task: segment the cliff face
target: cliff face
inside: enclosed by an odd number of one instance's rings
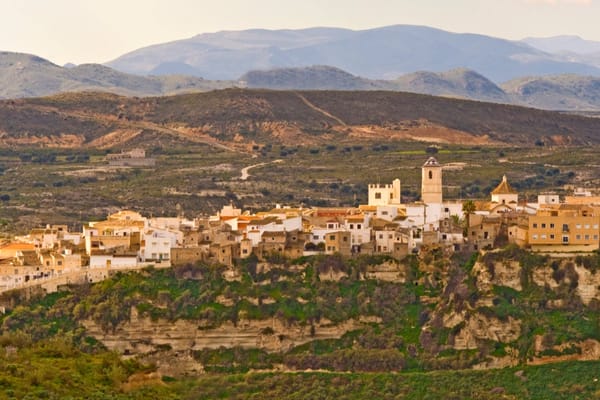
[[[325,369],[337,371],[369,371],[489,368],[570,360],[594,360],[600,358],[600,255],[554,258],[511,248],[478,255],[448,255],[441,249],[432,248],[402,261],[373,257],[345,259],[336,255],[303,259],[303,263],[268,264],[251,262],[229,269],[216,266],[187,266],[117,275],[96,285],[75,286],[31,308],[17,306],[2,319],[1,331],[18,330],[37,336],[58,327],[54,318],[59,315],[63,332],[70,326],[123,355],[140,357],[159,366],[161,373],[172,376],[227,369]]]
[[[368,266],[360,271],[334,269],[318,270],[318,280],[330,284],[343,284],[355,276],[359,282],[387,282],[398,287],[414,286],[426,290],[413,300],[425,307],[420,317],[425,321],[418,331],[421,356],[433,363],[448,362],[445,353],[468,354],[478,350],[479,355],[459,362],[458,366],[479,369],[504,367],[525,363],[538,364],[566,360],[591,360],[600,358],[600,342],[594,337],[593,320],[585,322],[581,332],[561,325],[570,314],[578,315],[583,321],[596,310],[600,300],[600,274],[592,267],[577,259],[553,259],[537,256],[530,259],[490,253],[479,257],[470,269],[454,266],[443,256],[427,256],[420,259],[415,271],[407,264],[390,261]],[[208,321],[152,319],[139,313],[136,307],[131,307],[129,320],[108,331],[91,319],[84,320],[86,330],[110,349],[125,354],[144,355],[170,373],[202,371],[204,367],[190,355],[195,351],[214,350],[228,348],[258,349],[275,354],[284,354],[309,342],[338,341],[350,332],[364,332],[375,326],[385,327],[389,316],[366,315],[335,323],[323,317],[310,324],[287,320],[281,315],[263,319],[252,319],[243,311],[236,322],[227,321],[216,327]],[[236,302],[242,300],[257,306],[276,306],[279,300],[273,297],[244,297],[238,300],[220,294],[215,301],[225,307],[235,307]],[[260,264],[257,271],[263,274],[277,273],[281,266]],[[292,274],[307,274],[307,265],[291,267]],[[303,305],[310,305],[312,300],[298,297],[294,300]],[[277,277],[279,282],[293,282],[292,275]],[[339,304],[348,300],[339,296],[331,300]],[[178,359],[178,370],[173,372],[171,364]],[[271,281],[258,281],[259,286],[269,285]],[[367,311],[372,298],[363,305]],[[241,282],[241,275],[231,282]],[[365,345],[354,343],[356,349]]]
[[[497,343],[496,348],[502,347],[502,355],[490,355],[486,361],[478,364],[473,368],[483,368],[516,365],[520,360],[534,364],[571,360],[591,360],[600,358],[600,344],[597,339],[585,338],[585,333],[574,333],[578,328],[574,325],[571,332],[581,340],[567,340],[569,327],[555,326],[568,321],[563,321],[564,316],[571,314],[572,324],[576,325],[578,319],[587,320],[590,312],[596,319],[585,325],[592,330],[591,334],[597,336],[600,329],[597,320],[597,313],[600,297],[600,273],[591,265],[586,266],[577,258],[555,259],[540,257],[536,260],[494,259],[483,256],[475,263],[470,274],[477,291],[478,299],[457,313],[456,307],[441,300],[435,311],[441,313],[444,327],[454,330],[455,334],[447,344],[456,350],[481,349],[483,342],[489,341]],[[527,349],[517,344],[530,334],[532,330],[545,333],[533,336],[533,345]],[[521,311],[517,308],[522,301],[524,307]],[[534,316],[537,311],[539,320]],[[527,299],[528,305],[521,299]],[[525,309],[532,306],[532,310]]]
[[[146,317],[140,318],[136,309],[131,308],[131,320],[121,325],[113,331],[106,331],[92,320],[82,321],[88,334],[98,339],[108,348],[124,354],[144,354],[163,349],[171,349],[177,352],[194,350],[228,348],[238,347],[263,349],[269,352],[282,352],[313,340],[334,339],[341,337],[344,333],[360,328],[367,322],[374,322],[368,318],[361,321],[349,320],[340,324],[334,324],[324,319],[315,325],[313,330],[306,326],[298,325],[288,325],[278,319],[258,320],[241,320],[235,325],[229,321],[218,327],[207,329],[202,327],[202,321],[192,321],[184,320],[170,321],[161,319],[154,321]]]

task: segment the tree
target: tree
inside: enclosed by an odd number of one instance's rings
[[[471,200],[466,200],[463,204],[462,209],[463,213],[465,216],[465,221],[464,236],[468,236],[468,231],[470,227],[470,216],[475,212],[476,208],[475,203]]]

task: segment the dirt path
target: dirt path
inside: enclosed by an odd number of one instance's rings
[[[333,119],[341,125],[343,126],[347,126],[347,124],[339,118],[320,108],[312,103],[302,95],[298,93],[295,94],[307,105],[307,106],[316,111],[332,119]]]
[[[120,120],[116,116],[112,115],[61,110],[55,107],[47,106],[38,106],[36,108],[42,111],[56,113],[64,117],[70,117],[88,121],[103,122],[111,122],[119,127],[118,134],[107,134],[92,141],[86,146],[114,147],[119,145],[126,141],[131,139],[138,135],[144,130],[150,130],[185,139],[196,143],[205,144],[215,148],[238,153],[249,154],[234,147],[221,142],[215,138],[207,134],[200,135],[196,133],[193,134],[185,131],[171,128],[155,123],[148,121],[138,121]],[[123,135],[124,131],[127,134]]]
[[[249,171],[254,168],[266,165],[273,163],[282,163],[283,161],[282,159],[278,159],[273,161],[260,163],[248,166],[242,169],[241,170],[241,175],[239,179],[242,180],[247,180],[249,176],[250,176]]]

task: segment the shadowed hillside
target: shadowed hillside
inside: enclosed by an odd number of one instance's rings
[[[450,143],[457,141],[486,144],[518,143],[528,145],[539,143],[564,145],[573,144],[598,143],[600,138],[597,134],[600,120],[592,118],[497,104],[460,100],[397,92],[371,91],[359,92],[341,91],[280,91],[230,89],[226,90],[166,97],[128,98],[107,94],[88,93],[68,94],[50,97],[0,102],[0,121],[1,141],[6,145],[56,145],[67,137],[78,146],[94,147],[94,142],[109,134],[118,140],[120,131],[141,131],[158,135],[168,135],[180,141],[217,140],[223,143],[247,144],[276,142],[302,144],[326,138],[361,142],[367,132],[370,139],[386,140],[407,139],[420,140],[423,134],[432,135],[428,140]],[[125,144],[116,140],[115,145]]]

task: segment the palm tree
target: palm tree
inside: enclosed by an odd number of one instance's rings
[[[475,203],[471,200],[465,200],[467,201],[463,202],[462,210],[465,217],[465,221],[464,236],[468,237],[468,231],[470,227],[470,216],[475,212],[476,208]]]

